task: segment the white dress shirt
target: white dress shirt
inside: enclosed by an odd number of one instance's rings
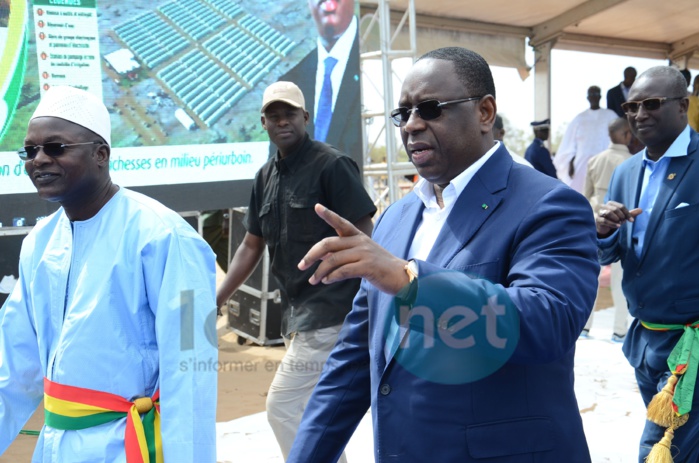
[[[422,220],[417,230],[409,251],[409,259],[426,260],[435,243],[442,228],[453,208],[456,201],[470,181],[481,168],[500,146],[500,142],[495,141],[495,145],[479,159],[452,180],[442,192],[443,208],[438,205],[432,184],[422,178],[417,183],[414,188],[414,192],[422,201],[425,206],[422,216]]]
[[[332,91],[332,111],[334,111],[340,87],[350,55],[357,31],[357,20],[355,16],[347,29],[340,37],[329,52],[322,45],[320,37],[317,38],[318,64],[316,71],[315,84],[314,119],[318,112],[318,105],[322,89],[325,69],[324,63],[326,58],[330,56],[337,59],[337,63],[333,69],[331,75]]]

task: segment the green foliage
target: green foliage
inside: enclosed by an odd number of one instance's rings
[[[509,150],[517,155],[524,156],[527,148],[530,145],[534,138],[533,131],[526,132],[518,128],[513,127],[505,115],[499,114],[503,119],[503,126],[505,130],[504,143]]]
[[[387,162],[386,155],[386,146],[382,145],[375,145],[369,154],[369,158],[371,159],[371,163],[383,163]],[[409,160],[406,152],[404,147],[401,144],[397,146],[398,149],[396,157],[397,157],[396,162],[408,162]]]
[[[556,153],[564,135],[568,125],[568,122],[566,124],[559,126],[555,133],[551,139],[551,151],[554,155]]]
[[[381,163],[386,162],[386,147],[382,145],[375,145],[369,153],[369,158],[371,159],[371,163]]]

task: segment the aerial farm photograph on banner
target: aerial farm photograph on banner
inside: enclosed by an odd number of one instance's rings
[[[34,192],[15,153],[22,146],[27,124],[42,95],[52,86],[69,85],[86,90],[104,100],[111,116],[113,149],[109,168],[118,185],[136,187],[250,180],[271,154],[267,135],[260,123],[260,104],[263,89],[273,81],[292,79],[300,84],[314,85],[316,75],[303,71],[309,56],[316,57],[317,32],[307,4],[293,0],[170,0],[142,1],[91,0],[0,0],[0,49],[2,64],[0,75],[0,175],[3,195],[22,195]],[[352,138],[361,141],[359,103],[347,112]],[[357,48],[347,70],[359,85],[359,61]],[[208,201],[204,190],[200,207],[218,207],[215,197]],[[351,155],[361,161],[360,143]],[[340,144],[328,134],[328,143]]]
[[[699,0],[215,0],[0,0],[0,462],[253,463],[699,463]]]

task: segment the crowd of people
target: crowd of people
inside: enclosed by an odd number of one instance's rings
[[[615,334],[632,366],[649,415],[639,446],[639,461],[699,462],[699,420],[689,410],[699,407],[699,394],[694,392],[699,354],[699,287],[694,281],[699,261],[698,209],[699,135],[687,124],[691,104],[683,74],[668,65],[650,68],[639,76],[629,71],[620,85],[622,115],[600,107],[601,89],[588,89],[589,107],[571,124],[555,157],[548,154],[549,120],[532,123],[536,138],[524,155],[530,165],[514,161],[498,131],[496,90],[488,63],[474,51],[451,46],[431,51],[419,58],[404,77],[397,108],[390,115],[419,178],[413,190],[372,222],[376,209],[364,189],[356,161],[308,133],[311,118],[304,93],[294,82],[280,81],[267,86],[260,105],[261,122],[276,150],[255,177],[244,224],[247,232],[229,264],[225,280],[216,289],[214,255],[205,241],[178,215],[152,199],[112,183],[109,171],[111,140],[109,112],[102,102],[87,92],[66,86],[48,89],[30,120],[20,158],[41,199],[60,203],[60,210],[36,225],[23,244],[16,287],[0,311],[0,455],[8,447],[43,398],[46,415],[33,461],[214,462],[215,454],[216,372],[188,367],[196,362],[216,363],[216,312],[254,271],[266,247],[283,300],[282,334],[288,348],[273,380],[267,400],[268,419],[287,463],[344,462],[343,450],[363,415],[371,408],[376,462],[591,462],[573,385],[575,343],[590,325],[600,266],[618,262],[624,274],[615,301],[635,318],[627,332],[625,311]],[[634,137],[644,146],[635,157],[628,148]],[[315,134],[331,127],[315,121]]]

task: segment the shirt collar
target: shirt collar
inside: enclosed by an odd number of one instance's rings
[[[449,185],[445,188],[445,192],[449,189],[453,190],[455,199],[459,197],[470,181],[478,171],[490,158],[500,146],[500,141],[495,141],[493,147],[489,150],[479,159],[449,182]],[[420,178],[413,190],[426,207],[433,207],[437,204],[432,184],[423,178]],[[445,207],[448,206],[445,199]]]
[[[285,157],[283,159],[278,149],[275,158],[275,164],[278,170],[281,169],[282,165],[287,169],[293,173],[298,168],[309,149],[311,142],[309,135],[306,133],[303,140],[295,150]]]
[[[322,43],[320,37],[317,38],[318,60],[319,63],[323,63],[328,56],[331,56],[340,62],[344,62],[348,61],[357,31],[357,23],[356,16],[353,16],[351,23],[333,46],[329,52],[325,48]]]
[[[623,144],[619,144],[617,143],[611,142],[608,149],[620,151],[624,151],[628,152],[629,156],[631,154],[628,150],[628,146]]]
[[[656,162],[660,162],[662,159],[669,158],[687,156],[687,152],[691,139],[689,126],[687,125],[682,132],[678,135],[674,141],[658,161],[652,161],[647,155],[647,148],[643,148],[643,166]]]

